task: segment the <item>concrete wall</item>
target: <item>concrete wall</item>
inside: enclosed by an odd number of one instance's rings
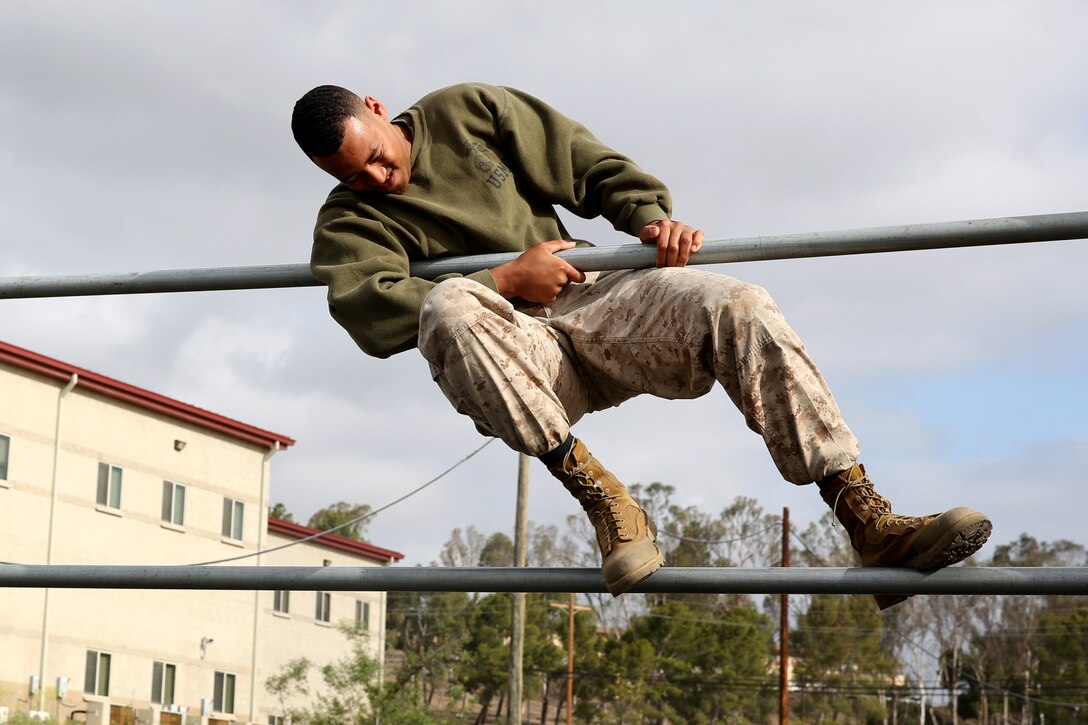
[[[249,553],[292,540],[289,536],[266,533],[270,454],[267,449],[191,423],[74,387],[60,403],[60,443],[56,441],[58,402],[64,383],[0,364],[0,434],[10,438],[8,475],[0,484],[0,561],[31,564],[192,564]],[[292,658],[305,657],[320,665],[349,653],[348,640],[334,627],[337,621],[354,619],[356,598],[369,602],[374,656],[382,652],[384,593],[332,593],[332,623],[315,622],[315,593],[291,592],[289,613],[273,612],[273,592],[130,591],[57,589],[45,590],[6,589],[0,595],[0,704],[14,711],[41,708],[64,717],[98,700],[142,709],[150,706],[153,662],[160,661],[176,666],[175,701],[197,715],[203,698],[211,698],[216,671],[235,675],[234,712],[224,719],[265,723],[282,708],[264,689],[264,680]],[[380,561],[308,542],[259,558],[262,564],[377,566]],[[110,694],[107,699],[83,691],[88,649],[111,654]],[[99,463],[122,469],[121,505],[117,508],[96,504]],[[186,486],[185,519],[182,527],[162,520],[163,480]],[[223,498],[245,502],[244,529],[240,542],[222,536]],[[29,678],[41,670],[44,631],[45,697],[29,694]],[[69,678],[69,693],[57,702],[54,689],[59,675]],[[257,565],[256,557],[235,564]]]

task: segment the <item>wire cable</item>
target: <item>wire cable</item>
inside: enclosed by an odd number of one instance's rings
[[[497,439],[491,438],[448,468],[430,480],[404,495],[381,507],[337,526],[282,545],[237,556],[192,564],[189,566],[207,566],[236,561],[281,550],[320,538],[344,528],[367,520],[417,494],[438,481],[473,457]]]
[[[466,462],[496,440],[491,438],[448,468],[422,485],[387,504],[363,515],[331,528],[285,544],[232,557],[179,566],[208,566],[241,560],[285,549],[320,538],[357,523],[363,522],[417,494],[438,481]],[[16,562],[0,561],[0,565],[16,566],[25,565]]]
[[[724,540],[712,540],[693,538],[683,536],[664,530],[659,530],[658,533],[680,541],[702,544],[713,545],[721,545],[735,543],[747,539],[762,535],[772,530],[776,529],[781,525],[776,523],[769,526],[761,530],[730,539]]]

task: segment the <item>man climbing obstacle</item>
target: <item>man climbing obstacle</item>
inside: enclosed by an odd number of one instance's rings
[[[860,448],[816,366],[765,290],[730,277],[685,267],[704,241],[702,231],[670,218],[671,202],[666,186],[550,106],[516,89],[463,83],[431,93],[393,119],[382,102],[332,85],[313,88],[296,103],[291,124],[296,142],[316,165],[339,180],[318,214],[311,260],[312,274],[328,286],[329,312],[367,354],[383,358],[418,346],[443,394],[486,435],[501,438],[511,449],[539,458],[581,504],[595,528],[608,591],[619,596],[664,564],[651,520],[623,486],[569,430],[580,418],[646,392],[667,399],[698,397],[720,383],[751,429],[760,434],[784,479],[798,485],[815,482],[866,564],[932,570],[959,562],[982,547],[992,528],[987,517],[967,507],[921,517],[895,515],[858,462]],[[557,204],[584,218],[599,216],[657,249],[657,268],[584,274],[555,254],[575,246],[554,210]],[[442,256],[518,252],[516,260],[466,276],[450,275],[431,281],[410,276],[410,262]],[[877,597],[882,609],[906,597]]]

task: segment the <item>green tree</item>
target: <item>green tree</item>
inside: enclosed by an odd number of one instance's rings
[[[381,663],[370,655],[366,631],[353,625],[340,628],[351,644],[350,654],[339,660],[321,666],[320,671],[325,687],[308,705],[290,710],[291,721],[299,725],[426,725],[438,725],[417,704],[417,694],[403,687],[388,686],[380,680]],[[304,660],[294,660],[266,681],[266,689],[281,698],[286,693],[303,692],[310,665]]]
[[[474,605],[468,594],[459,592],[389,592],[388,597],[387,642],[390,647],[401,650],[403,654],[403,662],[395,678],[399,686],[420,691],[424,704],[431,706],[437,693],[457,680],[457,668],[462,656],[464,644],[469,635],[466,621],[471,618]],[[457,692],[450,692],[450,707],[457,708]]]
[[[490,612],[504,598],[509,605],[509,595],[502,594],[481,603],[477,594],[389,593],[388,639],[390,645],[404,651],[404,663],[399,677],[409,677],[421,687],[425,702],[430,704],[439,688],[449,687],[450,715],[457,718],[463,717],[466,695],[471,692],[484,699],[505,694],[509,628],[509,612],[502,614],[505,630],[493,629],[470,639],[471,623],[477,621],[479,606]],[[527,597],[524,667],[527,673],[524,691],[527,698],[538,695],[542,685],[548,698],[556,677],[565,676],[565,664],[554,630],[556,613],[548,607],[547,599],[538,594]],[[454,529],[440,552],[439,561],[443,566],[511,566],[513,562],[513,542],[505,533],[497,532],[487,536],[470,526]],[[561,539],[555,526],[539,526],[528,522],[528,559],[531,566],[571,565],[574,546],[569,537]],[[489,667],[502,669],[501,674],[479,672],[480,662],[487,662]]]
[[[580,657],[578,661],[575,692],[579,704],[578,715],[596,703],[611,713],[613,722],[624,723],[644,722],[646,716],[657,712],[657,707],[651,703],[659,699],[658,684],[655,680],[656,656],[654,645],[647,639],[622,636],[619,640],[605,641],[604,656],[596,658]]]
[[[670,506],[665,520],[666,524],[659,529],[659,545],[669,565],[679,567],[707,567],[715,564],[714,542],[725,538],[729,535],[721,522],[693,506],[689,507]],[[650,606],[655,607],[668,602],[681,602],[694,610],[709,613],[717,606],[721,597],[712,595],[659,593],[646,597]]]
[[[1077,706],[1084,703],[1088,692],[1088,608],[1067,612],[1046,611],[1041,615],[1035,645],[1038,667],[1036,679],[1039,688],[1036,693],[1042,701],[1039,707],[1048,722],[1060,722],[1073,721]]]
[[[319,510],[312,515],[307,524],[311,528],[327,531],[336,528],[336,534],[359,541],[365,541],[363,535],[366,525],[366,521],[361,519],[371,512],[371,507],[366,504],[353,505],[342,501]]]
[[[512,539],[504,533],[496,532],[489,537],[480,553],[480,557],[477,565],[484,567],[510,567],[514,565],[514,545]]]
[[[644,698],[639,714],[644,718],[690,723],[713,723],[725,718],[759,721],[767,715],[767,698],[760,697],[760,688],[770,684],[767,674],[771,661],[772,627],[767,618],[751,606],[722,605],[709,614],[676,600],[654,607],[648,614],[634,618],[631,627],[620,637],[620,644],[609,652],[608,660],[624,668],[627,657],[634,657],[635,666],[645,667],[645,642],[653,649],[653,676],[643,679],[647,686],[638,694]]]
[[[738,497],[715,517],[693,506],[685,507],[670,505],[663,525],[659,526],[659,543],[670,566],[699,567],[771,566],[780,563],[781,517],[765,514],[754,498]],[[681,601],[696,609],[710,611],[720,606],[745,605],[751,602],[751,598],[745,595],[721,595],[717,596],[663,594],[650,597],[651,603],[656,604],[668,601]],[[658,487],[654,496],[665,497],[670,491],[659,484],[653,484]]]
[[[1040,651],[1053,646],[1041,624],[1044,616],[1051,618],[1052,626],[1062,627],[1061,621],[1088,606],[1088,598],[1075,596],[1004,595],[973,598],[977,603],[972,609],[975,624],[969,646],[964,656],[961,687],[966,692],[960,699],[968,714],[977,711],[980,718],[988,716],[991,711],[1004,708],[1008,693],[1014,693],[1014,706],[1020,719],[1029,721],[1034,703],[1019,696],[1025,693],[1040,692],[1048,687],[1047,678],[1055,676],[1056,670],[1048,669],[1044,675],[1040,661]],[[1082,545],[1066,540],[1046,542],[1024,533],[1010,543],[996,546],[989,565],[1009,567],[1024,566],[1085,566],[1088,562],[1088,553]],[[1059,721],[1064,717],[1058,709]]]
[[[496,716],[503,706],[507,692],[510,654],[511,594],[496,593],[483,597],[468,612],[461,622],[468,621],[468,635],[461,648],[461,656],[455,669],[458,683],[468,692],[475,695],[480,704],[479,721],[483,721],[497,695]],[[531,594],[526,596],[526,609],[523,666],[526,673],[524,694],[527,698],[537,696],[540,689],[538,679],[531,673],[540,673],[553,676],[565,662],[564,650],[554,632],[558,613],[547,604],[550,598],[540,594]]]
[[[595,714],[606,705],[601,689],[615,683],[614,673],[606,667],[603,652],[607,639],[598,629],[598,621],[594,612],[576,608],[574,614],[574,677],[575,719],[579,722],[593,722]],[[545,676],[544,711],[540,722],[545,720],[552,698],[556,704],[555,719],[560,720],[566,706],[568,655],[570,637],[569,598],[556,602],[552,595],[539,600],[549,608],[550,629],[541,632],[548,649],[547,657],[541,657],[541,670]]]
[[[285,504],[281,502],[276,502],[269,512],[269,516],[278,519],[289,522],[294,522],[293,514],[287,511]]]
[[[871,597],[861,596],[821,594],[813,596],[806,612],[800,616],[791,636],[791,649],[798,659],[796,678],[811,694],[806,695],[805,709],[831,718],[840,713],[852,713],[855,722],[864,722],[884,718],[883,705],[873,696],[847,692],[843,690],[876,691],[892,687],[898,667],[896,660],[889,656],[882,644],[882,626],[876,605]]]
[[[291,710],[290,701],[298,697],[306,697],[309,693],[307,676],[312,663],[305,657],[291,660],[287,663],[276,673],[265,680],[265,687],[268,692],[276,697],[280,704],[280,712],[287,715]]]
[[[561,676],[565,682],[566,665],[567,621],[566,610],[552,607],[555,596],[550,594],[530,593],[526,597],[526,610],[523,655],[524,685],[523,694],[525,698],[546,698],[555,688],[555,679]],[[582,623],[592,629],[593,618],[587,613],[582,613]]]
[[[480,599],[467,618],[468,636],[463,646],[463,657],[458,670],[459,680],[468,692],[475,695],[480,704],[480,713],[476,722],[485,722],[492,701],[497,694],[500,698],[496,711],[501,710],[502,700],[506,690],[509,658],[508,640],[511,623],[511,607],[509,595],[504,594],[491,594]]]

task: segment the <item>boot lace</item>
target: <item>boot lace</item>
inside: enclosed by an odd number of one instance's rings
[[[849,490],[853,490],[862,504],[863,509],[870,510],[875,518],[873,522],[874,531],[878,532],[888,526],[896,525],[905,527],[920,524],[924,521],[923,517],[897,515],[892,512],[890,501],[876,493],[867,472],[850,480],[837,492],[832,509],[837,515],[839,499]]]
[[[603,543],[607,544],[609,551],[615,543],[632,540],[626,528],[624,516],[620,513],[620,502],[618,496],[608,494],[605,490],[585,469],[592,459],[578,464],[568,472],[569,478],[564,482],[564,486],[582,505],[598,533],[603,535]]]

